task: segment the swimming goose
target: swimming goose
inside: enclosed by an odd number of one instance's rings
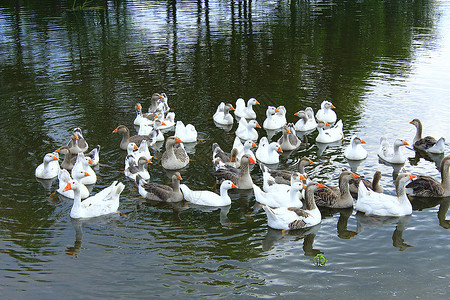
[[[356,210],[363,212],[368,215],[389,216],[397,216],[410,215],[412,212],[412,206],[409,199],[407,197],[405,190],[405,185],[417,176],[405,173],[399,173],[395,182],[396,196],[379,193],[367,189],[364,184],[360,183],[358,190],[358,195],[355,206]]]
[[[245,118],[240,118],[238,127],[236,130],[236,135],[243,140],[257,140],[258,138],[258,133],[255,128],[261,128],[261,127],[256,120],[251,120],[247,122]]]
[[[76,129],[75,127],[72,133],[71,138],[67,145],[69,149],[72,154],[76,154],[80,152],[84,152],[88,150],[88,145],[82,134],[82,130],[81,129],[77,127]]]
[[[338,208],[344,208],[353,207],[353,199],[350,193],[349,188],[349,180],[360,176],[348,170],[344,169],[341,173],[339,177],[339,187],[333,187],[327,186],[324,188],[315,192],[315,199],[317,206],[321,207]]]
[[[406,159],[406,158],[403,154],[400,149],[401,146],[409,145],[407,142],[401,139],[396,139],[392,147],[387,141],[385,137],[381,137],[380,140],[380,147],[378,151],[378,156],[385,161],[392,164],[401,164],[405,163]]]
[[[231,199],[228,194],[228,190],[232,188],[238,188],[235,184],[229,180],[224,180],[220,186],[220,195],[217,194],[211,191],[203,190],[192,190],[187,186],[185,184],[181,184],[180,187],[184,196],[184,199],[188,201],[193,204],[199,205],[210,206],[225,206],[231,204]]]
[[[146,136],[151,142],[148,144],[153,144],[160,141],[164,141],[164,136],[160,129],[162,126],[167,125],[164,121],[162,121],[159,119],[155,119],[154,122],[150,123],[146,122],[142,122],[138,130],[138,135],[142,136]]]
[[[96,194],[81,201],[80,186],[77,180],[70,180],[63,191],[74,190],[74,200],[70,215],[71,218],[90,218],[117,212],[119,205],[119,197],[125,186],[120,182],[115,181],[108,187],[102,190]]]
[[[94,166],[99,164],[99,154],[101,147],[102,146],[98,145],[97,146],[90,151],[91,152],[85,153],[85,156],[91,158],[92,162],[91,164],[90,162],[90,166]]]
[[[180,169],[188,165],[189,161],[189,157],[185,150],[183,146],[175,146],[178,142],[178,144],[182,143],[182,140],[175,136],[171,136],[166,139],[165,147],[165,151],[162,155],[161,160],[162,167],[165,169],[172,170]]]
[[[126,158],[126,167],[124,171],[125,176],[126,176],[134,181],[136,180],[136,175],[140,175],[142,179],[146,180],[150,179],[150,175],[147,168],[148,164],[153,162],[143,156],[139,157],[137,161],[133,155],[128,155]]]
[[[266,118],[263,123],[263,128],[269,130],[273,130],[281,128],[285,125],[286,122],[285,117],[283,121],[282,115],[277,115],[277,113],[281,113],[279,109],[273,106],[268,106],[267,110],[266,111]]]
[[[124,150],[128,150],[127,149],[128,144],[132,142],[139,146],[142,141],[145,140],[150,141],[150,137],[141,135],[135,135],[130,137],[130,132],[128,128],[124,125],[119,125],[115,130],[114,128],[113,133],[121,133],[122,135],[122,139],[120,143],[120,149]]]
[[[71,153],[68,146],[63,146],[55,150],[55,152],[60,153],[64,155],[64,159],[61,164],[61,168],[65,169],[70,171],[73,167],[74,163],[76,162],[77,156]]]
[[[441,182],[429,176],[420,175],[414,180],[406,186],[408,193],[413,195],[417,197],[445,197],[450,196],[450,176],[449,172],[450,168],[450,156],[446,156],[442,161],[440,170],[441,174]]]
[[[164,131],[165,130],[172,128],[175,124],[175,114],[174,112],[170,112],[166,114],[168,115],[161,114],[157,119],[159,119],[161,122],[161,126],[160,124],[159,129]]]
[[[288,189],[280,191],[270,192],[266,192],[262,190],[259,186],[253,184],[253,189],[256,201],[261,204],[269,206],[274,208],[283,207],[296,207],[300,208],[304,205],[301,200],[301,191],[303,188],[303,184],[299,182],[293,182]]]
[[[176,123],[175,132],[175,136],[179,137],[183,142],[184,143],[190,143],[197,142],[197,135],[198,135],[197,131],[194,126],[195,125],[190,124],[184,125],[183,121],[177,121]]]
[[[65,197],[70,199],[74,199],[74,191],[72,190],[68,190],[64,191],[67,185],[72,179],[71,175],[69,173],[66,169],[62,169],[59,175],[58,174],[59,186],[56,193],[58,193]],[[81,179],[89,175],[87,172],[80,170],[74,173],[74,178],[79,183],[80,195],[81,199],[83,199],[88,198],[90,193],[86,186],[79,181]]]
[[[301,144],[301,142],[296,135],[293,123],[288,123],[288,124],[284,126],[282,135],[277,141],[280,145],[281,149],[284,151],[288,151],[297,149]]]
[[[307,184],[308,178],[308,177],[305,171],[305,166],[315,163],[313,161],[306,157],[302,157],[297,163],[297,171],[295,172],[288,170],[281,170],[271,169],[264,165],[265,164],[260,163],[260,167],[262,172],[267,172],[274,178],[276,183],[283,184],[290,184],[290,182],[292,174],[297,173],[301,174],[305,179]]]
[[[234,117],[230,114],[230,110],[235,110],[235,109],[232,105],[228,103],[226,104],[223,102],[221,102],[213,116],[213,120],[217,123],[223,125],[232,125],[234,121]]]
[[[352,136],[350,143],[344,151],[344,157],[348,159],[349,160],[361,160],[366,159],[368,155],[367,151],[363,148],[362,144],[365,144],[366,142],[360,138],[356,136]]]
[[[149,114],[150,113],[153,113],[157,111],[158,111],[158,107],[161,102],[162,100],[163,102],[164,97],[158,93],[154,93],[151,98],[151,103],[148,109]],[[165,110],[164,112],[168,111],[169,110]]]
[[[258,146],[252,140],[248,140],[243,143],[241,142],[240,138],[236,136],[233,144],[233,148],[237,149],[238,153],[237,158],[239,161],[241,157],[246,154],[250,155],[255,161],[256,159],[255,155],[251,149],[254,147],[257,148]]]
[[[150,200],[166,202],[178,202],[183,200],[183,195],[180,188],[180,181],[182,178],[179,172],[175,172],[171,178],[172,183],[172,187],[166,185],[155,183],[149,183],[144,180],[138,174],[136,177],[136,183],[138,187],[139,194],[144,198]]]
[[[429,148],[435,145],[437,141],[434,137],[428,136],[422,138],[422,132],[423,128],[422,124],[420,120],[416,118],[409,122],[409,123],[414,125],[416,128],[416,132],[415,136],[413,140],[413,146],[415,150],[420,151],[425,151]]]
[[[380,182],[382,175],[381,171],[376,171],[373,177],[372,182],[367,179],[363,177],[358,177],[350,179],[349,184],[349,188],[350,192],[354,198],[357,198],[358,190],[359,183],[362,182],[366,187],[367,188],[374,191],[378,193],[383,193],[384,189],[380,186]]]
[[[307,113],[306,111],[302,110],[298,111],[294,115],[300,118],[295,124],[295,129],[302,132],[311,131],[317,128],[317,123],[314,116],[313,112],[311,113],[312,112]],[[309,114],[313,114],[311,118],[310,119]]]
[[[44,156],[43,161],[35,170],[35,177],[42,179],[50,179],[55,177],[59,175],[60,169],[59,162],[59,155],[56,151],[52,153],[48,153]]]
[[[212,148],[212,160],[214,164],[217,159],[218,159],[226,165],[235,167],[239,167],[239,160],[237,157],[239,153],[237,149],[235,148],[232,149],[231,152],[226,152],[223,150],[221,148],[217,143],[213,143]]]
[[[90,164],[92,164],[92,159],[88,158],[90,157],[85,157],[84,153],[80,152],[77,156],[77,159],[71,171],[71,174],[72,178],[77,177],[75,176],[76,172],[83,171],[88,172],[89,176],[81,178],[80,181],[84,184],[86,185],[95,184],[97,177],[94,171],[91,167]]]
[[[343,127],[342,120],[339,120],[336,124],[331,127],[329,123],[321,121],[318,122],[318,126],[317,126],[319,133],[316,139],[316,142],[323,143],[330,143],[341,140],[344,138],[343,131]],[[329,127],[331,128],[326,129],[324,128]]]
[[[254,119],[256,118],[256,114],[253,109],[253,105],[257,105],[260,104],[255,98],[251,98],[247,101],[247,105],[246,107],[244,99],[240,98],[236,100],[236,106],[235,115],[238,117],[248,119]]]
[[[332,109],[336,107],[331,102],[324,100],[321,104],[321,109],[317,110],[316,117],[318,121],[321,121],[332,124],[337,121],[337,118],[336,114]]]
[[[256,163],[249,155],[244,155],[241,159],[239,169],[231,167],[219,168],[213,172],[219,184],[220,184],[225,180],[231,180],[236,186],[237,184],[238,189],[252,189],[253,182],[250,174],[249,169],[250,163]]]
[[[292,230],[305,228],[314,226],[321,222],[321,214],[319,209],[318,209],[314,200],[314,191],[325,186],[311,181],[306,188],[305,197],[305,209],[295,208],[290,208],[282,207],[273,209],[263,204],[263,208],[266,213],[268,220],[268,226],[274,229],[285,230]]]
[[[262,137],[258,146],[258,148],[255,153],[257,159],[262,162],[266,164],[275,164],[279,162],[279,153],[277,152],[283,152],[283,151],[280,146],[277,142],[268,143],[267,137]]]

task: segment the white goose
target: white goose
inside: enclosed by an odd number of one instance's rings
[[[283,191],[269,192],[264,192],[258,185],[253,185],[253,189],[255,196],[256,201],[261,204],[276,208],[281,207],[296,207],[301,208],[303,205],[300,195],[303,188],[303,184],[299,182],[294,182],[288,189]]]
[[[63,191],[74,190],[74,200],[70,215],[71,218],[90,218],[117,212],[119,205],[119,197],[125,186],[120,182],[115,181],[108,187],[102,190],[96,194],[87,198],[81,202],[80,186],[77,180],[70,180]]]
[[[136,176],[139,175],[145,180],[146,180],[150,179],[150,175],[147,168],[148,164],[153,162],[143,156],[139,157],[136,162],[136,158],[132,155],[128,155],[126,158],[126,164],[125,162],[126,167],[124,171],[125,176],[126,176],[134,181],[136,180]]]
[[[401,164],[405,163],[406,159],[406,158],[399,148],[402,146],[409,145],[407,142],[401,139],[396,139],[392,147],[387,141],[385,137],[381,137],[380,140],[380,147],[378,152],[378,156],[385,161],[392,164]]]
[[[183,121],[177,121],[176,123],[175,132],[175,136],[179,137],[183,142],[184,143],[190,143],[197,142],[197,138],[198,134],[196,129],[195,129],[194,125],[190,124],[184,125]]]
[[[92,159],[85,157],[84,153],[80,152],[81,153],[78,153],[77,159],[71,171],[71,174],[72,178],[77,177],[75,176],[76,172],[83,171],[87,172],[90,175],[79,180],[86,185],[95,184],[97,177],[93,169],[91,168],[90,163],[92,163]]]
[[[303,110],[297,111],[294,115],[300,118],[295,124],[295,128],[296,130],[304,132],[311,131],[317,128],[317,123],[314,116],[312,109],[313,108],[307,107],[311,109],[311,112],[309,113]],[[312,114],[311,118],[308,114]]]
[[[362,160],[366,158],[367,158],[368,154],[367,152],[362,145],[366,143],[365,141],[360,138],[356,136],[352,136],[350,143],[344,151],[344,157],[348,159],[349,160]]]
[[[417,176],[405,173],[404,173],[400,173],[395,182],[396,192],[396,196],[375,192],[366,188],[364,184],[360,182],[358,189],[358,195],[355,207],[358,211],[364,212],[368,215],[389,216],[397,216],[410,215],[412,212],[412,206],[405,192],[405,185],[414,178]]]
[[[179,185],[181,190],[182,190],[185,200],[189,201],[189,202],[197,205],[212,206],[225,206],[231,204],[231,199],[228,194],[228,190],[232,188],[238,188],[233,182],[229,180],[224,180],[220,186],[220,195],[210,191],[202,190],[198,190],[194,191],[184,184]]]
[[[255,160],[256,160],[256,157],[252,150],[251,150],[253,147],[256,148],[258,147],[255,142],[251,141],[253,140],[248,140],[243,143],[241,141],[239,137],[236,137],[233,144],[233,149],[237,149],[238,153],[237,155],[237,159],[240,160],[242,156],[247,154]]]
[[[321,121],[318,122],[318,129],[319,133],[316,139],[316,142],[323,143],[330,143],[338,141],[343,139],[344,138],[343,131],[343,127],[342,120],[340,120],[332,127],[326,130],[325,127],[330,127],[329,123]]]
[[[175,113],[173,112],[169,112],[165,117],[163,113],[161,117],[158,117],[158,118],[161,122],[161,126],[159,126],[159,129],[162,130],[166,130],[172,128],[175,124]],[[164,123],[165,125],[162,124]]]
[[[247,101],[247,105],[246,107],[244,99],[240,98],[236,100],[236,106],[235,115],[238,117],[248,119],[254,119],[256,118],[256,114],[253,109],[253,105],[257,105],[260,104],[255,98],[251,98]]]
[[[280,145],[276,142],[268,143],[267,137],[262,137],[259,144],[255,154],[257,159],[262,162],[266,164],[275,164],[279,162],[279,153],[277,152],[283,152]]]
[[[65,197],[70,199],[74,199],[74,191],[72,190],[68,190],[64,191],[68,183],[73,179],[69,173],[66,169],[62,169],[59,175],[58,176],[59,182],[59,186],[57,190],[57,194],[58,193]],[[90,175],[86,172],[81,170],[78,171],[74,173],[75,178],[73,178],[74,179],[79,183],[80,195],[81,199],[85,199],[85,198],[89,197],[90,192],[89,191],[85,185],[79,182],[80,179]]]
[[[60,167],[58,162],[59,160],[59,155],[56,151],[52,153],[48,153],[44,156],[43,161],[35,170],[35,175],[37,178],[44,179],[50,179],[55,177],[58,176],[58,175],[60,171]]]
[[[231,125],[234,123],[234,119],[232,115],[230,114],[230,110],[235,110],[235,109],[232,105],[227,103],[221,102],[213,116],[213,120],[218,124],[223,125]]]
[[[261,128],[261,127],[256,120],[251,120],[247,122],[245,118],[241,118],[239,122],[239,126],[236,130],[236,135],[243,140],[257,140],[258,138],[258,133],[255,128]]]
[[[332,109],[336,107],[330,102],[325,100],[321,103],[321,107],[322,108],[317,111],[316,116],[317,120],[320,121],[326,122],[332,124],[336,122],[337,118],[336,114]]]
[[[314,191],[325,186],[311,181],[306,188],[305,197],[306,201],[305,205],[305,209],[295,208],[289,208],[283,207],[271,209],[269,206],[263,205],[263,209],[265,210],[268,220],[268,226],[274,229],[285,230],[292,230],[305,228],[315,226],[321,222],[321,214],[314,201]]]
[[[278,116],[275,114],[280,113],[279,109],[273,106],[269,106],[266,111],[266,118],[263,123],[263,128],[267,130],[275,130],[281,128],[285,125],[286,121],[284,117],[284,122],[282,118]]]

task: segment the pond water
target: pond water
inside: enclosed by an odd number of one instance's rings
[[[121,123],[133,129],[135,102],[141,102],[147,108],[154,92],[166,93],[177,120],[194,124],[203,140],[196,143],[190,151],[191,162],[182,172],[183,182],[195,189],[211,189],[215,183],[211,162],[211,144],[216,141],[228,152],[233,142],[236,125],[229,131],[216,127],[211,118],[221,100],[234,103],[237,98],[255,97],[262,104],[255,108],[261,125],[268,105],[285,105],[288,121],[296,122],[295,112],[308,106],[317,111],[324,99],[332,100],[339,119],[343,120],[345,137],[342,145],[320,148],[314,143],[317,131],[307,136],[306,146],[297,151],[284,154],[276,168],[292,169],[301,156],[307,156],[316,163],[306,168],[309,175],[319,182],[336,186],[341,167],[352,168],[369,179],[377,169],[383,173],[381,184],[387,194],[394,194],[393,178],[398,170],[379,162],[377,153],[380,137],[403,138],[411,143],[416,129],[408,122],[419,117],[424,125],[424,135],[450,139],[450,1],[444,1],[219,1],[92,1],[81,10],[81,1],[1,1],[0,6],[0,153],[2,157],[0,193],[0,290],[5,298],[48,298],[62,295],[72,298],[175,296],[258,297],[370,298],[396,296],[402,298],[445,298],[449,291],[448,199],[413,199],[413,215],[400,218],[367,217],[353,210],[322,210],[322,224],[308,230],[283,233],[268,228],[264,212],[255,208],[253,192],[231,191],[231,207],[211,210],[183,203],[171,206],[146,203],[139,195],[135,185],[123,175],[124,152],[119,149],[120,138],[111,131]],[[74,127],[80,127],[90,146],[101,145],[101,165],[96,170],[98,178],[94,193],[118,179],[127,185],[121,196],[120,211],[127,216],[114,215],[79,221],[69,217],[72,202],[49,195],[58,187],[56,180],[49,187],[35,179],[34,170],[46,153],[66,144]],[[369,156],[357,166],[350,165],[343,156],[343,150],[354,133],[364,138]],[[417,160],[412,149],[402,149],[411,158],[404,166],[407,171],[440,178],[439,161]],[[168,175],[156,160],[150,167],[151,181],[169,183]],[[263,179],[257,166],[250,171],[255,183],[260,185]],[[322,267],[313,262],[318,253],[328,260]],[[158,158],[162,149],[151,152]],[[260,137],[268,133],[259,129]]]

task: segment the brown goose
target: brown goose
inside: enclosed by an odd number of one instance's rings
[[[354,198],[357,198],[358,191],[358,187],[360,182],[363,182],[366,187],[378,193],[383,193],[384,189],[381,187],[379,183],[381,179],[382,175],[380,171],[376,171],[373,177],[373,178],[372,182],[367,179],[363,177],[358,177],[350,179],[349,184],[349,188],[350,192]]]
[[[409,123],[414,125],[416,128],[416,134],[413,140],[413,146],[415,150],[420,151],[425,151],[429,148],[435,145],[437,141],[434,137],[428,136],[422,138],[422,132],[423,128],[422,124],[420,120],[416,118],[409,122]]]
[[[149,141],[149,143],[151,142],[151,138],[149,136],[139,135],[135,135],[130,137],[130,132],[128,128],[124,125],[119,125],[119,126],[111,132],[116,133],[121,133],[122,135],[122,139],[120,143],[120,149],[124,150],[128,150],[127,149],[128,144],[132,142],[139,146],[142,141],[145,140]]]
[[[54,151],[64,155],[64,159],[62,163],[61,164],[61,168],[71,171],[76,161],[77,157],[77,155],[72,154],[70,151],[68,146],[63,146],[59,148]]]
[[[138,187],[139,194],[146,199],[150,200],[166,202],[178,202],[183,200],[183,195],[180,188],[180,180],[182,180],[181,176],[179,172],[175,172],[172,176],[172,187],[166,185],[155,183],[148,183],[139,175],[136,176],[136,183]]]
[[[315,192],[315,199],[317,206],[333,208],[344,208],[353,207],[353,199],[350,193],[349,188],[349,180],[360,176],[347,170],[343,168],[343,170],[339,177],[339,187],[333,187],[327,186]]]
[[[216,170],[214,174],[216,177],[219,184],[220,184],[225,180],[231,180],[234,184],[238,186],[238,189],[253,189],[253,182],[249,170],[250,163],[255,163],[255,160],[247,154],[242,156],[240,163],[240,167],[239,169],[231,167],[225,166]]]
[[[294,125],[293,123],[289,123],[284,126],[282,133],[282,135],[277,141],[280,145],[281,149],[284,151],[288,151],[297,149],[301,144],[301,142],[296,135]]]
[[[174,136],[171,136],[166,139],[165,147],[165,151],[162,155],[161,160],[162,167],[169,170],[173,170],[180,169],[186,166],[189,162],[189,157],[181,143],[183,142],[178,138]],[[180,144],[177,147],[176,144]]]
[[[293,173],[298,172],[306,178],[307,178],[307,176],[305,170],[305,166],[315,163],[313,161],[306,157],[302,157],[298,163],[297,164],[297,171],[281,170],[277,170],[271,169],[264,165],[265,164],[260,163],[260,167],[262,172],[269,172],[270,175],[274,178],[276,183],[281,184],[286,184],[290,185],[291,179]]]
[[[411,182],[406,186],[408,194],[411,194],[417,197],[445,197],[450,196],[450,178],[449,174],[450,166],[450,156],[447,156],[442,160],[441,165],[441,182],[429,176],[417,176],[417,178]]]
[[[88,147],[88,145],[82,134],[82,130],[78,127],[73,130],[71,137],[71,139],[68,143],[67,146],[68,146],[71,153],[74,154],[87,151]]]
[[[230,153],[226,152],[220,148],[220,147],[217,143],[213,143],[212,147],[213,157],[213,162],[214,162],[218,159],[220,159],[225,165],[229,165],[234,167],[238,167],[239,165],[237,158],[239,152],[237,148],[233,148]]]

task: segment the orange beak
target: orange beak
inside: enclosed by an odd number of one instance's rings
[[[71,188],[71,183],[69,183],[71,182],[67,183],[66,187],[64,188],[63,192],[70,190],[72,187]]]
[[[231,162],[235,162],[235,157],[232,157],[231,160]]]
[[[303,184],[303,189],[306,189],[307,185]]]
[[[251,161],[249,162],[254,164],[257,162],[252,158],[254,157],[250,157],[249,161]]]
[[[252,147],[259,147],[255,144],[257,143],[252,142]]]
[[[275,112],[281,112],[277,109],[275,109]]]
[[[258,122],[256,126],[257,128],[261,128],[261,127]]]
[[[160,124],[165,126],[168,125],[164,122],[163,122]]]
[[[232,187],[233,188],[238,188],[233,182]]]
[[[55,156],[53,156],[53,160],[59,160],[59,158]]]
[[[91,159],[89,159],[89,164],[94,164],[93,160]]]
[[[112,133],[117,133],[118,132],[118,128],[117,128],[113,130]]]
[[[417,178],[417,176],[415,175],[410,174],[409,177],[411,180],[415,178]]]
[[[365,144],[367,143],[363,140],[361,140],[361,143]]]
[[[318,184],[318,188],[324,188],[325,186],[326,185],[320,184]]]
[[[360,176],[354,173],[352,173],[353,178],[357,178],[360,177]]]
[[[404,145],[409,145],[405,140]]]
[[[231,110],[233,110],[234,112],[235,109],[231,104]]]
[[[289,134],[291,133],[291,132],[289,128],[287,130],[288,135]]]
[[[176,140],[177,143],[182,143],[182,140],[177,137]]]
[[[306,179],[301,173],[300,176],[300,180],[306,180]]]
[[[293,115],[298,116],[298,112],[297,112]]]
[[[326,127],[327,126],[332,126],[327,122],[325,122]]]
[[[135,150],[139,149],[139,148],[135,143],[134,148]]]
[[[79,137],[78,134],[76,134],[74,135],[75,139],[77,139],[78,141]]]
[[[413,124],[413,121],[408,122],[411,124]]]
[[[332,104],[331,104],[331,108],[337,108]]]
[[[140,111],[142,108],[142,107],[143,106],[139,105],[137,106]]]
[[[182,179],[181,175],[177,175],[178,180],[182,180]]]
[[[147,159],[147,163],[150,163],[151,165],[152,161],[148,159]]]
[[[86,177],[91,175],[90,174],[86,172],[84,172],[84,176]]]
[[[256,99],[256,104],[259,105],[260,103],[260,101],[259,103]]]
[[[282,153],[283,151],[280,146],[277,150]]]
[[[59,153],[61,150],[61,148],[59,148],[54,151]]]
[[[310,165],[311,164],[313,164],[315,163],[311,160],[309,160]]]

